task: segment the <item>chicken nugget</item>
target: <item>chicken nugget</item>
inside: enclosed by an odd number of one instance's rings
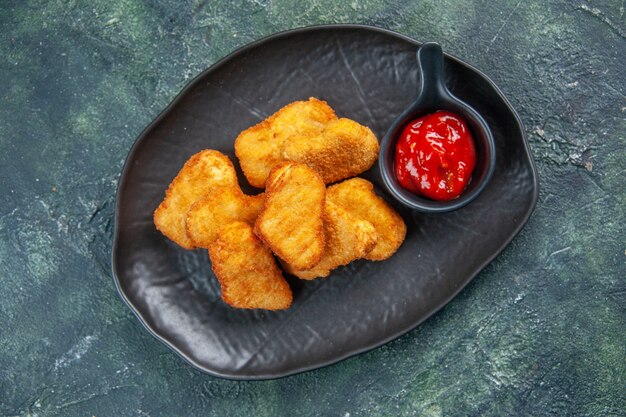
[[[187,212],[193,203],[206,196],[214,189],[220,187],[238,187],[235,169],[227,156],[215,150],[204,150],[192,156],[184,165],[167,189],[165,198],[154,212],[154,222],[158,230],[185,249],[193,249],[194,245],[186,233],[185,224]]]
[[[313,137],[308,137],[300,135],[295,135],[286,140],[283,145],[282,152],[283,159],[307,164],[318,171],[323,180],[327,184],[355,176],[371,168],[378,156],[379,144],[376,137],[370,129],[350,119],[342,118],[330,122],[321,134]]]
[[[377,242],[378,236],[374,227],[370,222],[358,218],[326,199],[324,210],[325,251],[320,262],[311,269],[307,270],[295,270],[290,265],[283,263],[286,271],[300,278],[309,280],[321,277],[327,277],[333,269],[349,263],[354,260],[362,258],[372,250]]]
[[[364,258],[369,260],[385,260],[394,254],[403,242],[406,234],[406,226],[400,215],[380,197],[375,194],[373,184],[363,178],[353,178],[327,188],[327,199],[348,211],[356,217],[369,221],[374,227],[378,235],[378,240],[375,247]]]
[[[220,228],[234,221],[242,221],[253,225],[263,205],[264,195],[251,196],[245,195],[238,187],[224,187],[217,189],[206,197],[194,203],[186,214],[186,233],[195,247],[208,248],[216,239]]]
[[[223,301],[236,308],[277,310],[286,309],[291,306],[293,298],[290,287],[283,277],[270,251],[254,234],[251,226],[244,222],[235,221],[221,228],[216,239],[209,247],[209,254],[212,264],[212,268],[220,284]]]
[[[235,141],[235,151],[245,176],[250,184],[255,187],[263,188],[270,171],[276,165],[283,160],[281,153],[283,143],[287,138],[295,135],[305,137],[315,136],[322,132],[327,123],[337,118],[331,107],[325,102],[311,97],[308,101],[297,101],[285,106],[263,121],[241,132]]]
[[[322,180],[315,171],[305,165],[292,162],[283,162],[274,168],[269,175],[266,188],[264,206],[255,223],[255,232],[272,250],[280,258],[296,269],[310,269],[321,260],[324,249],[324,236],[322,214],[326,189]]]

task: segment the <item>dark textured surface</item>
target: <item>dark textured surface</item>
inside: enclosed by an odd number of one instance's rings
[[[16,416],[199,415],[269,416],[504,415],[625,415],[626,250],[625,233],[626,112],[624,63],[626,55],[624,5],[618,1],[482,2],[425,1],[412,3],[367,1],[342,5],[320,0],[301,7],[295,2],[145,2],[120,0],[107,2],[3,2],[0,17],[0,190],[5,196],[0,202],[0,415]],[[402,32],[417,39],[441,41],[444,49],[481,69],[500,86],[524,121],[541,179],[539,206],[525,229],[453,302],[415,330],[388,345],[327,368],[273,381],[251,382],[224,381],[196,371],[148,334],[116,294],[109,267],[115,190],[122,163],[136,136],[163,109],[192,77],[235,48],[276,31],[304,25],[342,22],[373,24]]]
[[[310,282],[291,279],[295,304],[284,312],[236,311],[220,301],[217,280],[208,266],[206,251],[186,252],[157,232],[151,219],[170,182],[188,158],[205,148],[217,149],[229,155],[238,168],[233,146],[238,133],[293,101],[304,100],[313,95],[328,102],[341,115],[368,125],[380,138],[398,115],[415,99],[417,89],[416,43],[394,34],[370,28],[325,26],[282,34],[240,51],[194,81],[141,136],[126,163],[117,196],[116,239],[113,251],[114,269],[122,294],[150,329],[193,363],[212,374],[246,379],[285,376],[333,362],[381,344],[406,332],[444,305],[515,236],[536,205],[537,181],[526,141],[512,109],[484,77],[456,60],[446,60],[446,75],[455,95],[463,98],[489,121],[498,149],[497,170],[487,189],[468,208],[443,215],[415,214],[395,201],[385,192],[377,167],[363,174],[391,204],[395,204],[408,227],[405,243],[391,259],[383,262],[356,262],[334,271],[329,279]],[[256,94],[251,97],[249,91],[256,86]]]

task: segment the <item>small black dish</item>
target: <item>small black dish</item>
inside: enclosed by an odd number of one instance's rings
[[[443,68],[443,54],[440,44],[429,42],[422,45],[417,52],[417,58],[421,80],[420,94],[416,100],[394,121],[382,140],[379,161],[380,170],[384,183],[391,194],[403,204],[418,211],[429,213],[439,213],[452,211],[460,208],[471,202],[484,190],[494,171],[496,163],[495,156],[495,144],[491,130],[481,115],[470,106],[453,95],[446,87]],[[394,168],[395,146],[402,130],[410,120],[432,113],[438,110],[445,110],[455,113],[465,120],[473,136],[476,147],[476,165],[469,184],[460,196],[454,200],[444,201],[435,201],[415,194],[402,187],[395,175]]]

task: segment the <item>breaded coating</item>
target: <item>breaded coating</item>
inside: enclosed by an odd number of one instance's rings
[[[235,308],[277,310],[286,309],[291,306],[293,298],[290,287],[283,277],[270,251],[254,234],[251,226],[244,222],[235,221],[221,228],[215,241],[209,246],[209,254],[212,264],[212,268],[221,286],[222,299],[228,304]]]
[[[380,197],[375,194],[373,184],[363,178],[353,178],[327,188],[327,199],[343,208],[355,216],[368,221],[374,226],[378,235],[377,245],[364,257],[369,260],[385,260],[394,254],[403,242],[406,234],[406,226],[399,214]]]
[[[238,187],[225,187],[217,189],[208,196],[194,203],[186,214],[186,233],[195,247],[208,248],[216,239],[220,228],[234,221],[242,221],[253,225],[263,205],[264,195],[250,196],[244,194]]]
[[[290,265],[283,263],[286,271],[300,278],[309,280],[321,277],[327,277],[331,271],[340,266],[346,265],[352,261],[366,256],[376,245],[378,236],[374,227],[370,222],[358,218],[326,199],[324,210],[325,251],[320,262],[311,269],[307,270],[295,270]]]
[[[158,230],[185,249],[193,249],[194,245],[186,234],[185,223],[187,211],[196,201],[210,194],[215,188],[224,187],[238,187],[235,169],[226,155],[214,150],[204,150],[192,156],[184,165],[167,189],[165,198],[154,212],[154,222]]]
[[[296,269],[310,269],[321,260],[324,249],[324,236],[322,215],[326,190],[323,182],[317,173],[305,165],[292,162],[284,162],[274,167],[268,178],[264,206],[255,223],[255,232],[272,250],[276,255]]]
[[[317,170],[325,183],[328,184],[357,175],[371,168],[378,156],[379,150],[379,144],[376,137],[370,129],[350,119],[342,118],[330,122],[319,136],[311,137],[300,135],[295,135],[286,140],[283,145],[282,153],[283,159],[304,163]]]
[[[250,184],[255,187],[263,188],[270,171],[276,165],[283,160],[281,153],[283,142],[288,138],[295,135],[305,137],[317,136],[329,122],[337,118],[331,107],[325,102],[311,97],[308,101],[297,101],[287,105],[263,121],[251,127],[240,133],[235,142],[235,151],[245,176]]]

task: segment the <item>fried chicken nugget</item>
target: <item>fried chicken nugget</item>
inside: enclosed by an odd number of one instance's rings
[[[383,260],[392,256],[403,242],[406,234],[406,226],[399,214],[380,197],[375,194],[373,184],[363,178],[353,178],[327,188],[327,199],[348,211],[356,217],[369,221],[374,227],[378,235],[376,246],[364,257],[369,260]]]
[[[233,165],[227,156],[215,150],[203,150],[190,158],[184,165],[167,189],[165,198],[154,212],[154,222],[158,230],[185,249],[194,249],[194,244],[187,235],[185,226],[186,214],[192,204],[211,193],[215,188],[224,187],[238,187],[236,173]]]
[[[235,221],[221,228],[216,239],[209,247],[209,254],[212,264],[212,268],[221,286],[222,299],[228,304],[235,308],[278,310],[290,308],[293,298],[290,287],[283,277],[270,251],[254,234],[251,226],[244,222]]]
[[[306,137],[318,135],[330,121],[338,119],[331,107],[325,102],[311,97],[308,101],[297,101],[287,105],[263,121],[241,132],[235,141],[235,151],[243,171],[250,184],[255,187],[263,188],[270,171],[276,165],[283,160],[281,153],[283,142],[288,138],[295,135]]]
[[[308,137],[301,135],[295,135],[286,140],[283,145],[282,153],[283,159],[307,164],[318,171],[323,180],[327,184],[357,175],[371,168],[378,156],[379,144],[376,137],[370,129],[350,119],[342,118],[330,122],[321,134],[314,137]]]
[[[275,254],[294,268],[299,270],[310,269],[321,260],[324,249],[324,236],[322,215],[326,189],[321,177],[313,170],[305,165],[292,162],[282,162],[271,171],[267,181],[264,206],[255,223],[255,232],[271,249]]]
[[[356,217],[332,202],[326,200],[324,210],[325,251],[320,262],[311,269],[307,270],[295,270],[290,265],[283,263],[286,271],[300,278],[309,280],[321,277],[327,277],[333,269],[364,257],[373,249],[377,242],[378,236],[374,227],[370,222]]]
[[[249,224],[253,225],[263,205],[264,195],[250,196],[244,194],[238,186],[236,187],[223,187],[211,193],[206,197],[194,203],[186,214],[186,233],[195,247],[208,248],[216,239],[220,228],[234,221],[243,221]]]

